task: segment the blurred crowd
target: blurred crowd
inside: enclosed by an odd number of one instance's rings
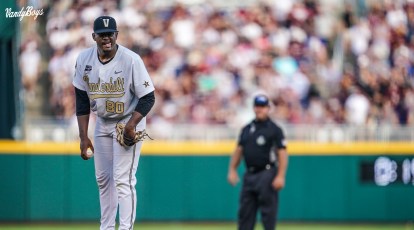
[[[185,123],[198,124],[223,124],[237,126],[251,118],[252,97],[258,93],[266,93],[273,102],[271,115],[276,121],[293,124],[318,124],[325,123],[358,125],[397,124],[412,124],[414,117],[413,63],[414,59],[414,4],[409,1],[357,1],[360,5],[348,4],[341,1],[291,0],[275,0],[257,1],[254,5],[235,7],[215,7],[208,3],[188,4],[175,3],[167,7],[155,7],[147,1],[80,1],[56,0],[45,11],[44,28],[23,38],[20,59],[23,84],[29,101],[35,97],[33,92],[43,68],[48,80],[41,82],[47,92],[46,103],[52,116],[65,119],[73,119],[75,106],[72,80],[76,58],[81,50],[94,44],[91,36],[93,20],[100,15],[111,15],[117,20],[119,33],[118,42],[141,55],[156,86],[156,103],[148,118],[148,123],[165,124]]]

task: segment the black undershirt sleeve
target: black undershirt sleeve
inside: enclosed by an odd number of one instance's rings
[[[80,116],[90,114],[90,103],[89,98],[86,91],[81,90],[75,87],[76,103],[76,116]]]
[[[135,111],[140,113],[141,115],[145,117],[149,112],[153,106],[155,102],[155,98],[154,91],[152,91],[139,99],[138,103],[135,109]]]

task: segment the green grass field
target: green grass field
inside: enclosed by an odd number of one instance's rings
[[[414,230],[414,226],[411,224],[304,224],[282,223],[278,225],[277,230]],[[161,223],[163,224],[155,223],[137,223],[134,229],[141,230],[235,230],[237,226],[233,223]],[[41,224],[37,223],[33,224],[0,224],[0,230],[95,230],[100,228],[97,224],[75,224],[71,223],[65,224]],[[261,226],[257,224],[256,230],[264,230]]]

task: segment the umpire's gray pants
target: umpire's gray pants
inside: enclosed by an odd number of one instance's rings
[[[272,182],[276,174],[276,168],[272,168],[256,173],[251,173],[247,172],[244,176],[240,200],[240,206],[238,216],[238,230],[253,230],[256,223],[257,210],[260,210],[262,223],[265,230],[274,230],[276,225],[278,202],[278,193],[272,186]]]

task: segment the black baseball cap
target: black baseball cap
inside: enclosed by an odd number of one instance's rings
[[[256,97],[255,95],[254,102],[254,106],[269,106],[269,100],[267,96],[263,95],[257,95]]]
[[[95,19],[93,29],[95,33],[99,34],[99,33],[118,32],[117,27],[116,21],[113,17],[107,16],[101,16]]]

